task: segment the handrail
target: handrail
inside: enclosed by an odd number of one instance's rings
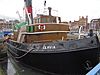
[[[86,75],[100,75],[100,63],[96,65],[93,69],[89,71]]]
[[[41,32],[33,32],[35,33],[31,32],[21,32],[21,34],[41,34],[54,33],[60,33],[58,32],[63,33],[68,33],[72,31],[43,31]]]

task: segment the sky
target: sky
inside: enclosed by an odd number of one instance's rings
[[[89,20],[97,18],[100,18],[100,0],[46,0],[46,7],[52,7],[52,9],[53,13],[51,13],[61,17],[62,19],[62,21],[71,21],[78,20],[79,18],[79,16],[83,16],[86,17],[87,15]],[[16,14],[16,11],[20,11],[19,12],[22,17],[24,17],[24,11],[23,13],[24,4],[24,0],[0,0],[0,15],[9,17],[14,18],[19,18],[18,14]],[[42,11],[43,13],[44,5],[44,0],[32,0],[32,2],[34,17],[37,13],[38,14]]]

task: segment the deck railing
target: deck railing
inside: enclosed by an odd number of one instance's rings
[[[89,71],[86,75],[100,75],[100,63],[96,65],[93,69]]]

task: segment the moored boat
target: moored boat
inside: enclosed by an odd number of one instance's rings
[[[78,40],[62,41],[58,41],[46,43],[41,43],[25,44],[24,42],[24,44],[11,41],[9,41],[8,45],[9,51],[13,58],[14,58],[19,61],[23,63],[39,69],[44,70],[50,72],[63,74],[63,73],[67,74],[65,73],[72,74],[82,74],[80,73],[84,74],[85,73],[94,67],[99,61],[99,56],[98,52],[99,54],[99,49],[98,44],[96,38],[97,37],[92,37],[90,38]]]
[[[49,72],[47,73],[63,74],[80,75],[85,74],[90,70],[97,64],[98,64],[99,60],[99,41],[97,35],[86,38],[79,39],[73,40],[68,40],[67,36],[67,32],[70,32],[69,27],[67,24],[64,24],[60,23],[60,17],[52,16],[51,13],[49,13],[50,14],[48,15],[39,15],[34,19],[36,23],[28,25],[24,27],[20,28],[20,32],[18,32],[18,37],[16,41],[15,40],[11,40],[7,41],[8,52],[11,57],[16,60],[31,67],[39,70]],[[59,19],[59,23],[56,22],[57,18]],[[50,12],[51,12],[51,8],[49,6],[49,12]],[[17,36],[16,34],[15,38]],[[27,3],[27,0],[26,1]]]

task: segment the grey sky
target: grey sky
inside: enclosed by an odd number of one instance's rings
[[[46,0],[47,2],[47,7],[49,6],[53,8],[53,10],[58,10],[57,15],[61,16],[63,20],[70,21],[70,20],[74,21],[72,20],[76,20],[80,17],[78,16],[88,16],[90,21],[92,18],[100,18],[100,0]],[[0,15],[2,15],[12,17],[18,18],[18,14],[17,16],[16,11],[20,11],[19,12],[23,18],[23,10],[24,4],[24,0],[0,0]],[[39,9],[43,9],[44,0],[32,0],[33,4],[33,12],[35,13],[39,13]]]

